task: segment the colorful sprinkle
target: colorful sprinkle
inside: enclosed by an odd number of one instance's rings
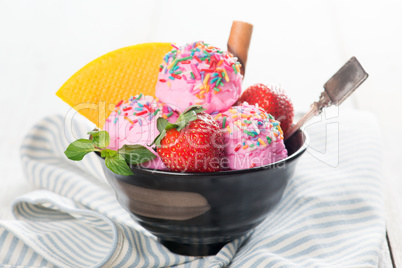
[[[220,76],[217,80],[216,84],[218,85],[221,84],[222,77],[221,79]],[[222,84],[222,85],[223,85],[224,84]]]
[[[188,56],[177,60],[178,62],[187,61],[185,60],[190,60],[193,58],[190,56]]]
[[[226,127],[228,131],[232,136],[232,131],[229,125]]]
[[[182,77],[176,74],[172,73],[171,76],[177,79],[181,79]]]
[[[232,68],[236,75],[238,73],[236,68],[234,63],[232,66]]]
[[[202,62],[198,57],[194,55],[193,58],[196,59],[200,64]]]
[[[266,143],[260,138],[258,138],[258,141],[261,145],[266,146]]]
[[[248,135],[253,137],[256,136],[255,134],[245,129],[244,128],[244,133],[246,133]]]
[[[211,92],[208,92],[207,95],[206,102],[209,103],[211,102],[211,97],[212,99]],[[209,91],[209,88],[206,90]]]
[[[119,101],[115,106],[115,107],[119,107],[123,102],[123,100]]]
[[[222,115],[219,113],[213,118],[216,120]]]
[[[192,71],[193,72],[196,79],[200,79],[201,77],[200,73],[199,73],[198,69],[194,64],[190,64]]]
[[[135,114],[136,116],[140,116],[145,114],[148,112],[144,110]]]
[[[215,78],[211,79],[210,84],[212,84],[218,80],[220,78],[218,77],[213,77]],[[212,74],[212,76],[213,76],[213,75]]]
[[[240,73],[240,64],[235,64],[235,67],[237,72],[234,73],[237,73],[235,74]]]
[[[124,119],[128,121],[132,124],[133,124],[133,121],[127,117],[125,115]]]
[[[167,69],[171,70],[171,69],[175,67],[177,63],[177,60],[175,60],[171,62],[167,67]]]
[[[203,80],[203,84],[207,84],[208,81],[210,77],[210,74],[207,74],[205,77],[204,82]]]

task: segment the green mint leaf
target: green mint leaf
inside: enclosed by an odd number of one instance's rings
[[[127,164],[124,158],[124,157],[117,153],[115,155],[111,156],[110,155],[105,158],[105,163],[108,168],[113,172],[117,174],[126,176],[134,174]]]
[[[97,147],[101,148],[105,148],[109,145],[110,141],[110,137],[107,131],[91,131],[93,132],[88,132],[88,134],[92,135],[92,140]]]
[[[138,164],[142,163],[147,162],[157,157],[156,156],[156,155],[152,153],[149,149],[141,145],[135,144],[137,145],[125,145],[117,151],[121,155],[122,155],[126,162],[130,164]]]
[[[101,151],[101,157],[105,158],[108,157],[113,157],[117,154],[119,154],[115,151],[110,149],[105,149]]]
[[[68,159],[76,161],[78,161],[82,160],[85,155],[89,153],[97,150],[95,147],[94,142],[90,140],[84,139],[78,139],[70,144],[64,152]]]
[[[157,128],[160,134],[163,131],[168,123],[168,120],[162,117],[159,117],[157,120]]]

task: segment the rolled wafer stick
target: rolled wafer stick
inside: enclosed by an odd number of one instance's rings
[[[240,71],[244,77],[247,62],[248,52],[252,34],[253,29],[253,25],[246,22],[237,21],[233,21],[228,41],[227,45],[228,51],[237,57],[242,66]]]

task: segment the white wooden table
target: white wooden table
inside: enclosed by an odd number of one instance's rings
[[[55,113],[66,114],[70,108],[55,96],[57,89],[76,71],[90,61],[109,51],[133,44],[156,41],[175,42],[179,44],[197,40],[203,40],[225,49],[232,20],[245,20],[255,25],[244,86],[257,82],[280,83],[293,99],[296,111],[305,111],[313,100],[317,99],[324,83],[338,68],[352,56],[356,56],[371,76],[345,105],[372,111],[380,122],[384,139],[384,176],[385,208],[389,245],[384,244],[380,267],[402,266],[402,157],[399,152],[402,148],[398,140],[402,135],[402,124],[396,122],[401,115],[402,83],[400,77],[402,70],[402,30],[401,2],[388,0],[379,2],[336,0],[326,1],[268,1],[258,5],[241,1],[203,1],[202,6],[194,6],[187,1],[122,1],[111,3],[105,0],[78,1],[22,0],[7,1],[0,0],[0,111],[2,115],[2,123],[0,127],[0,219],[11,219],[10,209],[13,198],[33,189],[25,180],[20,165],[18,148],[22,138],[31,126],[42,117]],[[392,250],[393,261],[389,260],[389,246]],[[204,7],[213,7],[206,12]]]

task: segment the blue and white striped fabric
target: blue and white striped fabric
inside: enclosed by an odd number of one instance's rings
[[[156,238],[134,222],[118,203],[111,189],[106,183],[97,159],[90,154],[81,162],[68,161],[63,153],[69,142],[79,137],[84,137],[92,127],[76,120],[72,126],[72,133],[65,131],[64,118],[60,116],[47,117],[40,122],[28,133],[21,147],[22,165],[28,181],[42,188],[16,199],[12,209],[16,219],[12,221],[0,221],[0,266],[23,267],[162,267],[170,266],[177,267],[322,267],[377,267],[380,249],[385,237],[385,226],[382,211],[381,180],[381,138],[376,121],[371,114],[349,111],[330,124],[316,123],[306,129],[310,133],[311,147],[298,164],[295,176],[291,180],[280,203],[260,226],[246,236],[226,245],[217,255],[203,258],[183,256],[171,253],[157,242]]]

